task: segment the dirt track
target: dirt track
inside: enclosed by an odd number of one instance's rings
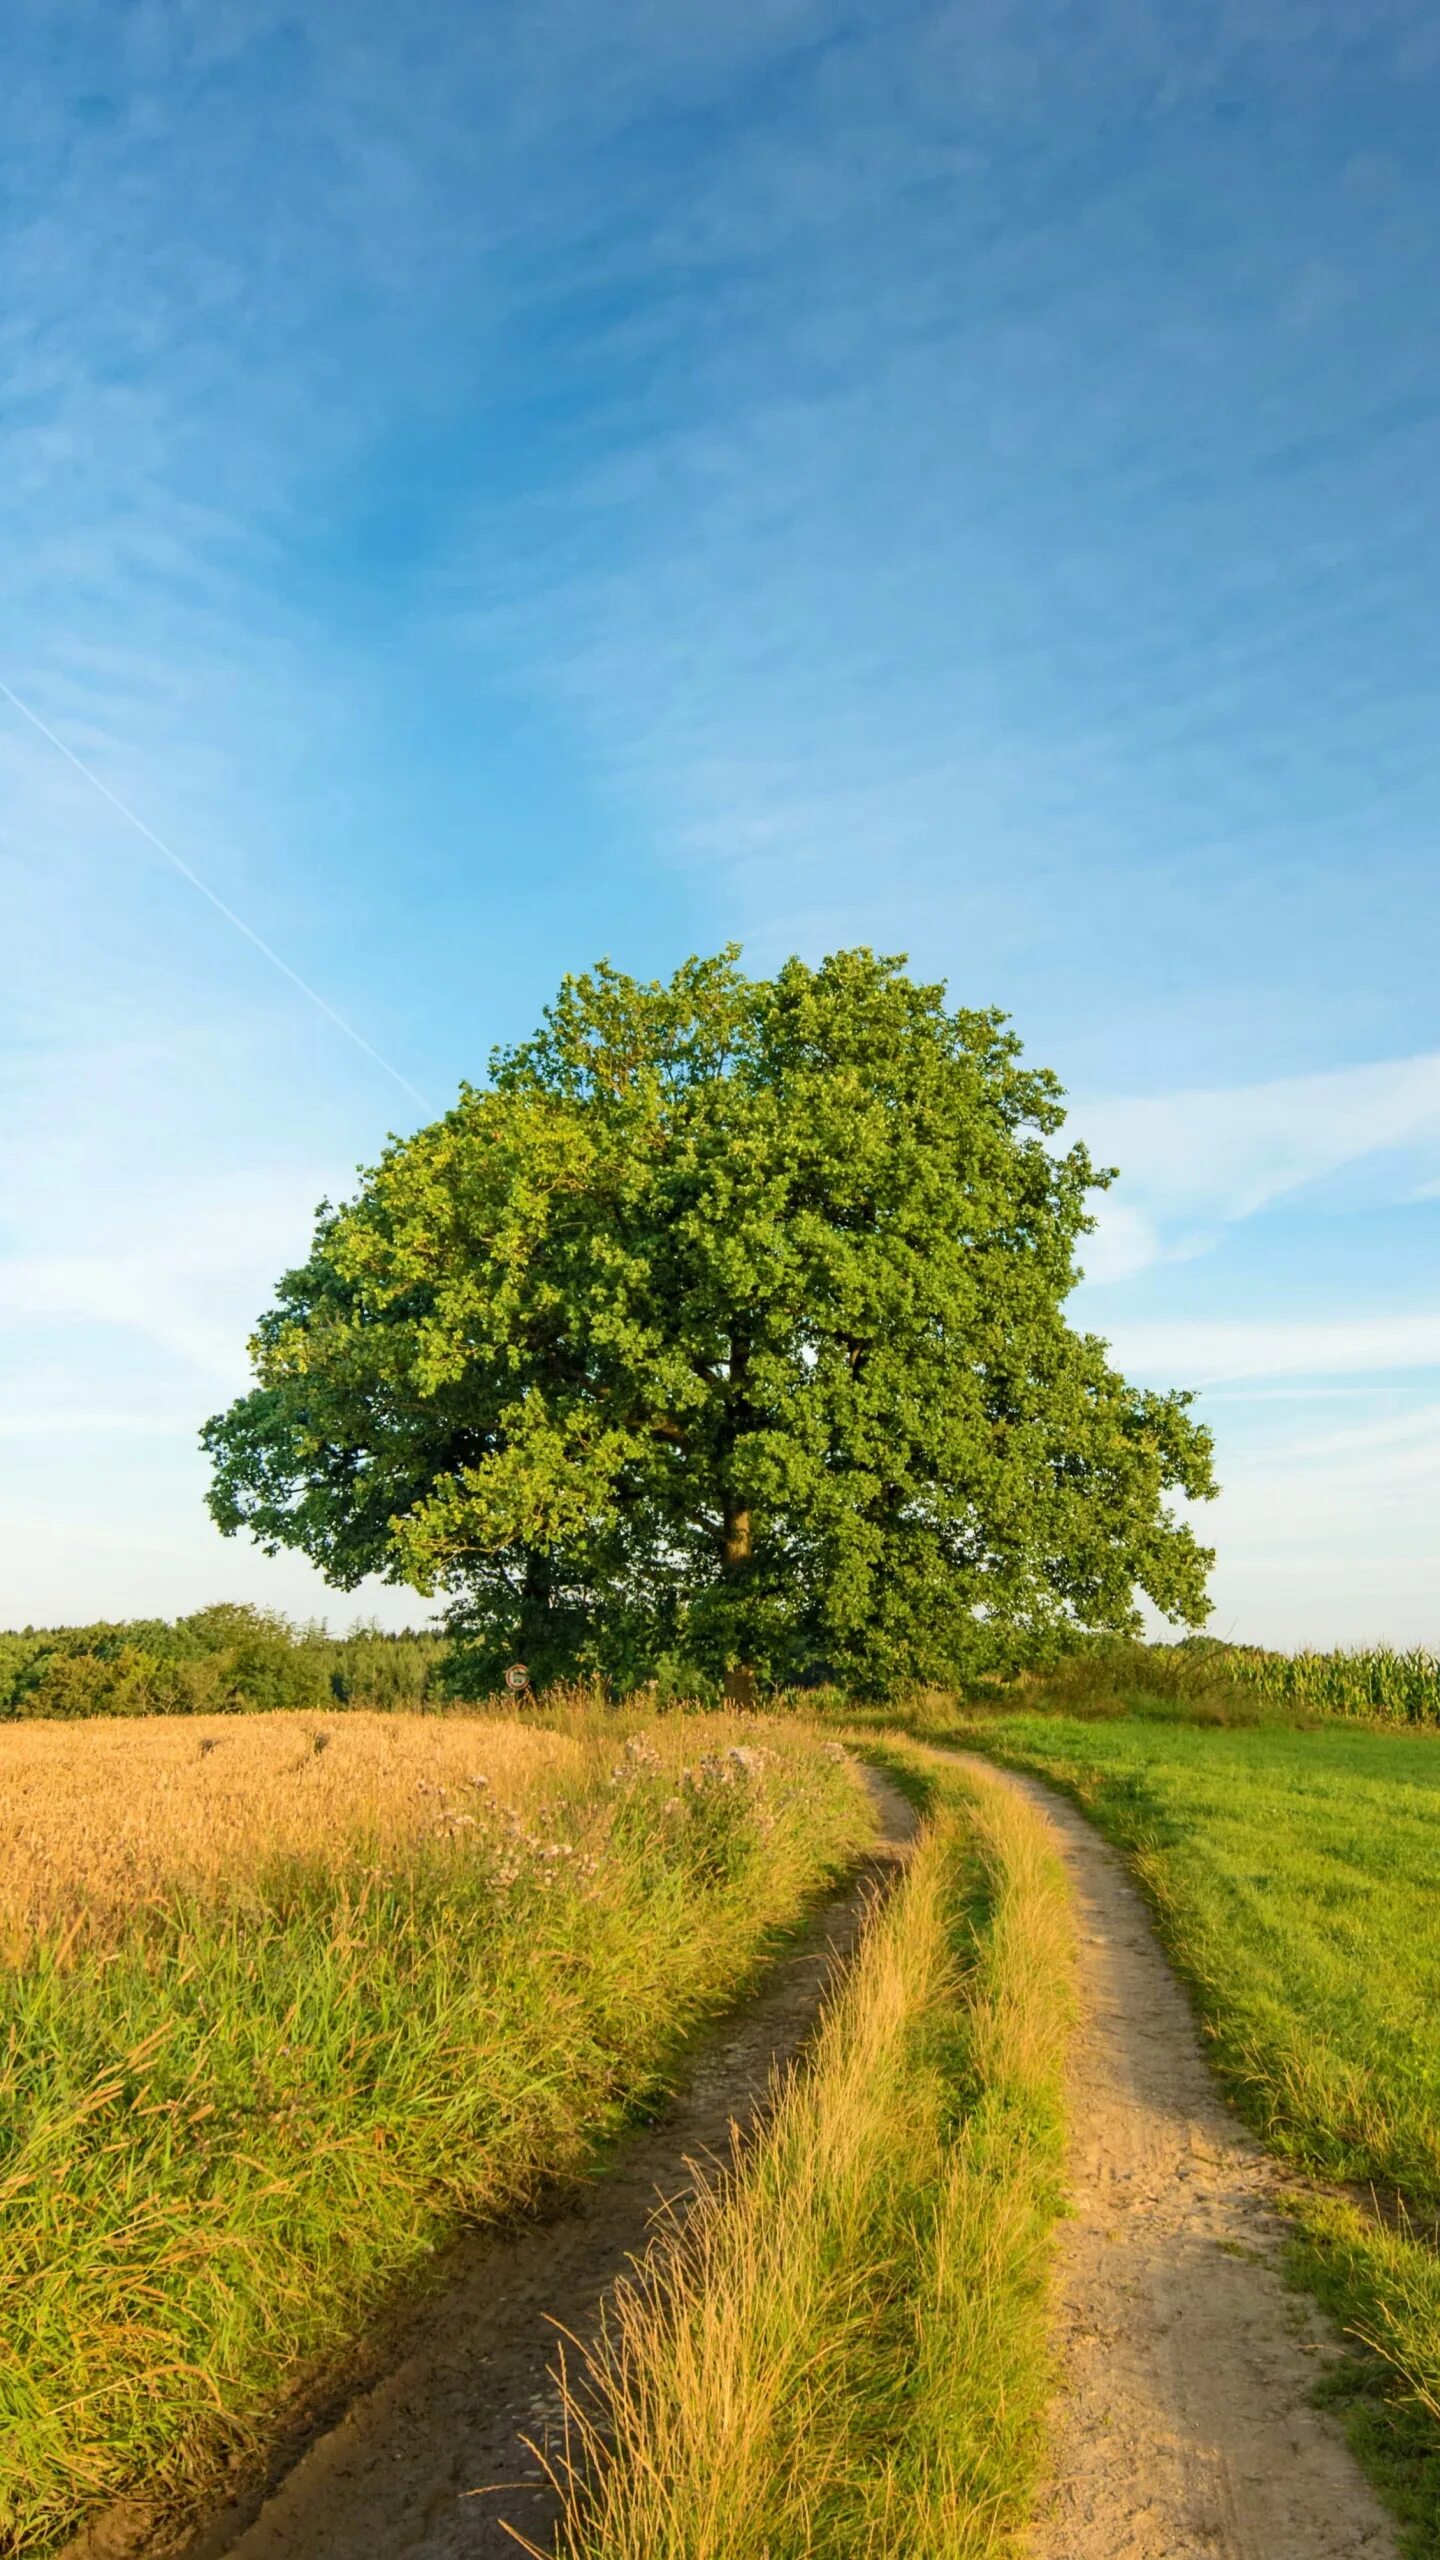
[[[1052,2414],[1051,2474],[1031,2542],[1032,2560],[1380,2560],[1396,2550],[1394,2531],[1331,2419],[1309,2405],[1315,2380],[1336,2341],[1308,2300],[1285,2287],[1276,2264],[1284,2227],[1274,2203],[1280,2172],[1217,2099],[1189,2006],[1118,1857],[1062,1799],[1029,1779],[1009,1778],[1054,1824],[1077,1897],[1085,2012],[1076,2041],[1071,2091],[1073,2220],[1063,2225],[1056,2311],[1063,2384]]]
[[[914,1814],[894,1789],[869,1773],[887,1839],[858,1884],[829,1902],[802,1939],[767,1975],[762,1992],[703,2051],[692,2078],[662,2122],[627,2142],[605,2176],[576,2194],[565,2209],[500,2239],[478,2236],[455,2256],[453,2282],[423,2311],[399,2346],[393,2369],[304,2453],[267,2497],[230,2509],[181,2545],[178,2560],[466,2560],[516,2560],[517,2543],[502,2530],[502,2517],[542,2542],[555,2515],[554,2503],[524,2436],[543,2442],[559,2413],[548,2371],[558,2345],[553,2321],[582,2336],[593,2323],[603,2292],[644,2244],[658,2198],[683,2199],[690,2159],[727,2152],[731,2125],[754,2119],[774,2067],[793,2057],[813,2025],[827,1982],[852,1951],[876,1878],[893,1868],[916,1826]]]
[[[1277,2167],[1219,2103],[1191,2014],[1120,1860],[1065,1801],[1035,1782],[978,1765],[1022,1791],[1053,1823],[1077,1894],[1084,2006],[1071,2086],[1073,2218],[1062,2226],[1055,2318],[1062,2382],[1053,2411],[1050,2473],[1028,2549],[1032,2560],[1394,2560],[1395,2534],[1330,2419],[1309,2405],[1315,2379],[1336,2343],[1312,2305],[1281,2282]],[[834,1898],[754,2000],[709,2047],[665,2120],[627,2143],[610,2172],[558,2211],[500,2239],[478,2236],[455,2254],[452,2281],[392,2346],[387,2374],[297,2458],[269,2492],[227,2510],[182,2544],[163,2543],[166,2560],[515,2560],[502,2518],[545,2543],[555,2505],[524,2437],[545,2441],[559,2414],[550,2374],[557,2320],[584,2335],[608,2286],[644,2244],[658,2197],[684,2199],[690,2159],[725,2150],[731,2124],[753,2122],[773,2066],[803,2045],[828,1980],[855,1945],[864,1887]],[[135,2560],[162,2548],[115,2517],[74,2551],[74,2560]],[[883,1803],[892,1868],[915,1821],[894,1791],[873,1780]]]

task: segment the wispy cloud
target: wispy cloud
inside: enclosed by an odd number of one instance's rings
[[[1340,1171],[1381,1158],[1393,1159],[1392,1197],[1414,1197],[1440,1155],[1440,1053],[1231,1088],[1077,1103],[1071,1121],[1099,1162],[1118,1166],[1123,1179],[1101,1204],[1099,1229],[1083,1257],[1092,1282],[1126,1278],[1152,1262],[1200,1252],[1224,1228]]]
[[[1438,1644],[1432,1566],[1440,1534],[1440,1409],[1430,1402],[1408,1415],[1334,1434],[1299,1433],[1278,1446],[1233,1452],[1224,1493],[1197,1525],[1221,1550],[1214,1590],[1216,1631],[1289,1646],[1381,1642]]]
[[[31,1441],[47,1446],[57,1440],[103,1439],[115,1434],[127,1440],[194,1438],[194,1428],[191,1416],[166,1415],[151,1407],[137,1410],[65,1408],[0,1413],[0,1438]]]
[[[1359,1461],[1374,1456],[1391,1481],[1396,1471],[1414,1467],[1428,1469],[1440,1462],[1440,1403],[1426,1402],[1402,1412],[1379,1415],[1361,1423],[1327,1430],[1305,1432],[1286,1443],[1275,1462],[1287,1466],[1299,1460],[1340,1458]]]
[[[88,1235],[59,1251],[15,1253],[0,1259],[0,1329],[46,1333],[59,1327],[90,1346],[93,1367],[102,1374],[113,1354],[105,1338],[118,1332],[139,1336],[158,1354],[193,1374],[191,1395],[243,1379],[245,1337],[280,1272],[305,1256],[314,1207],[324,1185],[315,1174],[279,1169],[247,1173],[238,1168],[210,1185],[194,1183],[97,1204]]]
[[[1373,1372],[1424,1370],[1440,1366],[1440,1312],[1342,1317],[1327,1321],[1263,1322],[1169,1318],[1118,1323],[1112,1329],[1113,1346],[1124,1368],[1147,1381],[1201,1386],[1247,1378],[1353,1376]]]
[[[1087,1258],[1093,1275],[1165,1271],[1235,1225],[1355,1168],[1396,1197],[1436,1179],[1436,1059],[1302,1077],[1281,1071],[1424,1040],[1434,826],[1431,602],[1440,547],[1429,342],[1405,318],[1430,292],[1440,215],[1418,134],[1435,97],[1436,40],[1417,0],[1259,8],[1179,26],[1132,9],[762,0],[702,11],[667,0],[298,12],[285,0],[120,10],[15,13],[0,115],[7,170],[0,674],[312,985],[424,1091],[482,1063],[498,1000],[537,1006],[560,969],[658,908],[695,942],[743,934],[756,961],[865,938],[1017,1017],[1033,1049],[1100,1095],[1153,1065],[1153,1098],[1081,1105],[1076,1125],[1125,1174]],[[307,1236],[312,1203],[384,1140],[384,1079],[301,1006],[42,745],[0,719],[8,1065],[0,1130],[0,1306],[8,1413],[56,1419],[60,1464],[6,1523],[13,1608],[93,1567],[114,1604],[243,1566],[202,1531],[199,1468],[121,1418],[194,1415],[241,1381],[245,1329]],[[1421,1317],[1305,1329],[1250,1324],[1215,1262],[1210,1324],[1132,1337],[1161,1377],[1395,1377],[1431,1340]],[[594,876],[591,905],[524,889],[565,832]]]
[[[1104,7],[1050,51],[1011,11],[914,10],[900,51],[879,21],[849,27],[813,78],[819,125],[776,111],[697,164],[683,223],[628,243],[636,259],[668,250],[665,292],[600,346],[623,390],[623,440],[566,456],[565,482],[483,500],[436,582],[460,629],[551,691],[634,824],[713,887],[714,904],[770,957],[780,939],[866,938],[960,972],[967,996],[1035,996],[1100,1049],[1085,991],[1103,982],[1112,1056],[1140,1014],[1202,976],[1217,1020],[1234,986],[1259,983],[1271,1000],[1244,1022],[1247,1050],[1264,1050],[1279,988],[1343,907],[1330,852],[1385,862],[1375,838],[1412,781],[1427,719],[1415,661],[1389,652],[1416,613],[1415,552],[1435,531],[1399,389],[1410,358],[1386,338],[1391,395],[1344,354],[1359,326],[1369,208],[1337,209],[1318,165],[1226,143],[1212,101],[1251,80],[1270,104],[1275,33],[1237,20],[1154,53],[1154,28]],[[1327,419],[1327,466],[1354,465],[1374,541],[1313,508],[1316,412]],[[1263,338],[1264,400],[1218,399],[1237,299]],[[1339,31],[1306,16],[1293,55],[1324,88]],[[1419,20],[1397,9],[1379,37],[1381,59],[1399,54]],[[1329,951],[1337,1019],[1364,1016]],[[1373,954],[1384,923],[1369,913],[1351,929]],[[1308,282],[1294,271],[1297,234],[1316,247]],[[1385,632],[1385,666],[1357,640]]]

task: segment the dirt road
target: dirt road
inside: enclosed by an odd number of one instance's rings
[[[1281,2282],[1277,2167],[1219,2103],[1190,2010],[1119,1858],[1061,1797],[1021,1776],[1007,1776],[1053,1823],[1078,1899],[1084,2008],[1072,2075],[1072,2218],[1062,2226],[1055,2310],[1062,2385],[1053,2411],[1050,2473],[1029,2547],[1032,2560],[1393,2560],[1396,2537],[1332,2421],[1309,2405],[1314,2382],[1336,2342],[1310,2303]],[[725,2150],[731,2123],[753,2121],[773,2066],[800,2049],[832,1973],[854,1947],[865,1895],[837,1895],[743,2013],[704,2052],[690,2083],[662,2122],[628,2142],[613,2169],[559,2212],[500,2239],[477,2236],[455,2256],[452,2281],[393,2349],[387,2375],[309,2446],[266,2495],[232,2507],[182,2544],[164,2543],[166,2560],[507,2560],[516,2553],[502,2517],[544,2544],[555,2506],[524,2437],[544,2441],[559,2417],[553,2386],[554,2318],[584,2335],[608,2286],[644,2244],[658,2196],[684,2199],[689,2159]],[[130,2535],[119,2517],[76,2550],[73,2560],[137,2560],[163,2545]],[[879,1781],[892,1868],[915,1824],[904,1803]]]
[[[1351,2457],[1335,2422],[1310,2406],[1310,2394],[1335,2339],[1306,2298],[1286,2288],[1276,2266],[1284,2225],[1273,2204],[1281,2173],[1217,2099],[1190,2008],[1118,1857],[1061,1797],[1017,1775],[1008,1781],[1045,1810],[1057,1833],[1078,1901],[1084,2008],[1071,2079],[1073,2220],[1063,2225],[1056,2309],[1063,2384],[1052,2414],[1051,2473],[1030,2545],[1034,2560],[1379,2560],[1396,2552],[1394,2530]]]
[[[517,2545],[501,2528],[502,2517],[543,2543],[556,2504],[523,2437],[543,2441],[560,2414],[548,2371],[558,2345],[554,2320],[582,2335],[592,2326],[604,2291],[645,2243],[658,2198],[682,2199],[689,2182],[688,2159],[727,2152],[731,2125],[753,2120],[774,2068],[795,2055],[813,2025],[828,1981],[852,1951],[876,1879],[893,1870],[915,1828],[915,1815],[892,1787],[866,1772],[881,1813],[885,1843],[859,1883],[830,1900],[796,1946],[768,1974],[760,1993],[704,2051],[688,2084],[660,2123],[629,2140],[606,2175],[574,2196],[567,2208],[501,2239],[479,2235],[456,2255],[453,2282],[417,2319],[386,2379],[357,2399],[339,2423],[313,2443],[266,2498],[229,2509],[179,2547],[183,2560],[462,2560],[515,2560]],[[122,2547],[92,2542],[90,2560]]]

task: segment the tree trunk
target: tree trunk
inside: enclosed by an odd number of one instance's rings
[[[747,1506],[726,1498],[722,1555],[722,1571],[726,1581],[733,1584],[742,1577],[751,1560],[752,1550],[751,1514]],[[759,1702],[755,1671],[747,1663],[728,1667],[724,1676],[724,1693],[727,1703],[748,1712]]]
[[[543,1686],[552,1675],[549,1658],[553,1563],[547,1550],[532,1547],[526,1553],[519,1619],[519,1640],[522,1657],[535,1673],[535,1686]]]
[[[726,1498],[722,1551],[722,1568],[727,1581],[738,1578],[750,1560],[752,1551],[751,1515],[748,1507]]]

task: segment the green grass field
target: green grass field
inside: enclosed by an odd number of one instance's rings
[[[1440,2262],[1433,2243],[1440,2216],[1440,1737],[1342,1727],[1227,1729],[1172,1720],[987,1713],[967,1730],[993,1756],[1062,1784],[1129,1857],[1156,1911],[1168,1949],[1193,1987],[1223,2081],[1248,2120],[1287,2161],[1342,2193],[1295,2188],[1296,2267],[1353,2335],[1370,2347],[1337,2374],[1358,2447],[1409,2519],[1418,2553],[1440,2548]]]

